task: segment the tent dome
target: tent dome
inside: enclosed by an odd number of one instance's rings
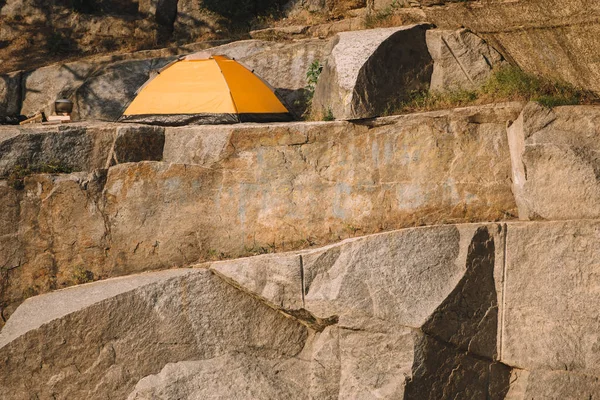
[[[211,56],[205,53],[197,53],[181,59],[168,65],[139,89],[138,93],[118,121],[168,125],[207,124],[220,123],[287,121],[292,119],[290,113],[277,97],[267,83],[241,64],[224,56]]]

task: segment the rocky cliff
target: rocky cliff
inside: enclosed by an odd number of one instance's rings
[[[225,43],[203,42],[156,50],[65,62],[3,74],[0,81],[0,118],[51,110],[57,96],[73,99],[75,123],[56,125],[0,125],[0,398],[5,399],[436,399],[593,399],[600,396],[599,274],[600,256],[600,108],[593,105],[545,106],[537,102],[512,101],[392,116],[391,106],[418,95],[474,93],[510,64],[528,71],[560,81],[554,88],[594,91],[594,40],[584,40],[595,31],[595,5],[585,1],[556,5],[536,1],[305,1],[280,4],[291,25],[254,32],[255,39]],[[312,94],[312,111],[328,113],[328,121],[208,126],[162,127],[113,123],[141,84],[177,56],[199,50],[230,55],[265,77],[297,115],[305,114]],[[38,1],[0,2],[1,34],[12,38],[27,26],[45,37],[48,27],[65,36],[68,23],[77,44],[117,32],[133,42],[151,35],[214,35],[221,26],[211,24],[217,9],[231,21],[249,10],[242,1],[238,12],[227,8],[229,2],[155,1],[55,1],[46,9]],[[306,71],[323,68],[313,87],[306,87]],[[396,18],[410,19],[411,25],[395,26]],[[327,22],[319,13],[341,20]]]
[[[20,399],[35,395],[42,398],[201,398],[212,392],[227,398],[243,392],[242,398],[496,398],[501,399],[592,398],[600,392],[598,384],[596,285],[599,232],[597,133],[598,108],[591,106],[545,108],[535,104],[508,103],[363,121],[168,128],[112,124],[83,124],[46,128],[2,128],[0,167],[9,172],[17,165],[38,165],[50,162],[71,166],[71,174],[36,174],[3,180],[0,187],[2,209],[2,315],[7,321],[0,335],[2,397]],[[157,269],[162,271],[112,278]]]

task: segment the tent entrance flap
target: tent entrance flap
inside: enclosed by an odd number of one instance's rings
[[[260,78],[240,64],[223,56],[215,56],[208,58],[203,58],[177,61],[154,78],[146,83],[124,113],[119,121],[169,125],[228,123],[251,121],[259,122],[274,121],[288,121],[292,119],[288,111],[275,94]]]

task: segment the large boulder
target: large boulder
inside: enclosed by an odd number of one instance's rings
[[[430,87],[430,91],[471,90],[480,87],[490,76],[492,71],[507,64],[500,53],[475,34],[465,29],[454,31],[433,29],[426,32],[427,45],[434,63]]]
[[[599,133],[597,127],[600,116],[600,110],[595,107],[568,106],[549,109],[535,103],[529,103],[519,117],[508,129],[508,134],[513,170],[513,188],[521,219],[541,219],[554,220],[596,218],[600,217],[600,156]]]
[[[275,368],[290,374],[287,391],[283,381],[280,391],[261,391],[279,398],[292,391],[302,389],[293,379],[301,376],[303,362],[295,356],[304,348],[308,335],[307,328],[226,284],[206,270],[173,270],[147,275],[135,276],[81,286],[30,299],[15,313],[0,334],[0,395],[3,399],[44,398],[126,398],[134,389],[136,383],[146,376],[159,373],[169,363],[192,360],[200,361],[206,378],[213,372],[212,368],[235,357],[239,370],[231,373],[231,377],[241,384],[255,384],[254,378],[261,378],[260,366],[267,379],[274,380]],[[226,387],[230,381],[221,382]]]
[[[506,242],[506,262],[504,268],[504,294],[500,311],[502,315],[500,358],[502,362],[517,367],[510,392],[515,395],[511,399],[571,398],[576,399],[594,398],[600,391],[600,361],[598,329],[598,310],[597,305],[600,300],[596,278],[600,272],[599,266],[600,254],[599,239],[600,221],[565,221],[538,223],[512,223],[508,226]]]
[[[411,92],[427,89],[431,78],[433,62],[426,45],[426,32],[430,25],[421,24],[394,28],[384,28],[361,31],[339,33],[332,41],[332,50],[317,83],[312,104],[313,112],[317,114],[330,114],[339,119],[357,119],[373,117],[385,113],[410,96]]]

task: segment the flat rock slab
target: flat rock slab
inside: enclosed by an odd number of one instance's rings
[[[525,369],[547,369],[600,374],[600,338],[597,327],[600,317],[597,306],[600,301],[598,282],[600,251],[600,221],[561,221],[542,223],[513,223],[509,225],[507,237],[505,283],[503,315],[502,352],[501,361]]]
[[[115,296],[158,282],[191,274],[189,269],[176,269],[152,273],[142,274],[110,279],[92,284],[80,285],[49,293],[43,296],[37,296],[30,298],[23,303],[5,325],[0,333],[0,348],[27,332],[38,328],[47,323]]]
[[[519,117],[508,129],[508,134],[513,170],[513,189],[518,207],[520,219],[529,220],[561,220],[595,218],[600,218],[600,134],[597,127],[600,122],[600,106],[566,106],[549,109],[535,103],[529,103]]]
[[[115,125],[119,131],[113,148],[114,131],[94,134],[79,130],[41,134],[41,143],[60,143],[71,135],[82,143],[80,155],[78,159],[85,168],[94,163],[120,162],[105,172],[64,175],[36,175],[25,177],[23,190],[14,190],[8,185],[1,187],[0,231],[12,235],[0,249],[6,256],[7,268],[11,268],[3,301],[14,306],[26,294],[39,293],[74,283],[74,270],[84,268],[96,279],[188,264],[216,258],[228,258],[326,244],[350,237],[399,228],[439,223],[501,220],[516,215],[505,126],[507,120],[516,119],[521,109],[519,102],[385,118],[359,124],[341,121],[304,123],[166,128],[161,162],[123,163],[138,160],[144,153],[136,149],[152,149],[150,137],[159,145],[162,132]],[[84,145],[101,136],[106,145],[96,158]],[[17,148],[16,142],[30,137],[26,135],[5,139]]]
[[[74,123],[56,126],[26,126],[22,127],[0,126],[0,177],[6,177],[17,167],[23,168],[48,165],[62,166],[74,171],[89,171],[107,168],[118,163],[148,160],[161,161],[164,144],[164,129],[159,127],[133,125],[103,124],[99,123],[91,124]]]
[[[266,365],[281,364],[294,358],[305,346],[308,333],[305,327],[235,289],[204,269],[187,269],[148,274],[86,285],[34,298],[17,313],[8,333],[3,335],[0,353],[0,395],[3,399],[42,398],[125,398],[143,377],[159,373],[166,364],[190,360],[215,360],[228,354],[248,354],[248,362],[237,359],[249,380],[255,375],[256,358],[265,360]],[[206,361],[205,366],[209,367],[212,362]],[[289,369],[298,363],[291,362]]]

